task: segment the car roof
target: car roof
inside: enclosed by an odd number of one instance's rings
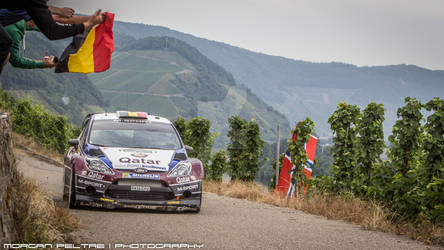
[[[117,114],[118,113],[97,113],[99,114],[95,114],[92,116],[92,120],[107,120],[114,121],[112,120],[118,121],[120,120]],[[168,124],[172,124],[172,122],[167,119],[163,117],[150,115],[147,115],[147,121],[150,122],[156,122]]]

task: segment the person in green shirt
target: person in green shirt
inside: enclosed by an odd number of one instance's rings
[[[21,56],[21,50],[20,50],[22,43],[26,30],[30,30],[39,31],[37,27],[33,21],[28,16],[23,19],[13,24],[8,25],[4,27],[6,31],[12,39],[12,47],[10,51],[10,57],[9,61],[12,66],[19,68],[31,69],[38,68],[48,68],[55,67],[56,64],[53,61],[54,57],[52,56],[50,57],[46,56],[41,60],[34,60],[26,58]]]

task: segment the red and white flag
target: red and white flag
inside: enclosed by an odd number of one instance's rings
[[[292,181],[294,172],[296,170],[296,166],[291,163],[290,155],[288,149],[284,158],[278,183],[276,190],[281,193],[286,193],[288,198],[292,197],[294,192],[295,186],[295,180]],[[308,158],[307,162],[303,166],[302,173],[306,175],[307,179],[311,179],[312,169],[314,162],[318,138],[310,134],[310,139],[304,146],[307,153]],[[295,141],[297,136],[295,132],[292,137],[292,140]],[[308,184],[304,188],[304,194],[308,188]]]

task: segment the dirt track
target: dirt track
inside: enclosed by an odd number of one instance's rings
[[[182,212],[163,212],[151,210],[141,210],[121,209],[117,210],[97,209],[77,209],[72,211],[87,228],[77,234],[81,239],[82,243],[102,243],[112,247],[116,243],[134,244],[139,243],[174,243],[203,244],[205,249],[361,249],[436,249],[403,237],[385,233],[364,230],[357,226],[340,221],[328,220],[321,217],[290,209],[278,207],[204,193],[202,211],[198,214]],[[17,149],[16,156],[19,162],[18,167],[26,176],[32,178],[51,194],[56,201],[61,201],[62,179],[62,169],[34,158]]]

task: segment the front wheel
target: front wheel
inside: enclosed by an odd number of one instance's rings
[[[200,200],[200,202],[199,206],[196,207],[194,211],[195,213],[199,213],[201,209],[202,201],[202,195],[204,194],[201,193]]]
[[[67,178],[65,172],[66,172],[66,168],[64,168],[63,181],[63,189],[62,200],[66,202],[67,201],[69,200],[69,190],[70,188],[66,186]]]
[[[69,203],[69,208],[75,208],[77,207],[76,194],[75,196],[76,191],[75,182],[75,178],[74,171],[72,171],[70,184],[69,191],[69,197],[68,201]]]

